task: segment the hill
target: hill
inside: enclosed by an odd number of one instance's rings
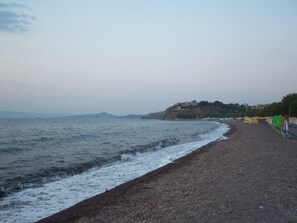
[[[88,114],[82,115],[68,116],[64,117],[67,118],[90,118],[103,119],[107,119],[124,118],[135,119],[139,119],[143,117],[143,115],[136,115],[132,114],[123,116],[119,116],[104,112],[100,112],[102,113]]]
[[[182,119],[188,119],[213,118],[238,117],[251,116],[263,116],[284,115],[297,116],[297,93],[293,93],[287,95],[283,97],[282,101],[278,102],[274,102],[270,104],[264,104],[260,105],[250,106],[246,104],[242,104],[234,103],[224,104],[223,102],[217,101],[213,102],[203,101],[198,102],[195,100],[190,102],[186,102],[178,103],[166,109],[162,118],[161,119],[169,120]]]
[[[165,112],[163,111],[160,112],[150,113],[142,117],[142,119],[163,119],[164,117]]]
[[[195,101],[190,101],[192,102],[186,102],[178,103],[166,109],[165,112],[163,119],[167,120],[178,119],[196,119],[210,117],[236,117],[245,112],[247,108],[246,107],[245,105],[233,104],[225,104],[219,101],[212,102],[204,101],[199,102]]]
[[[113,115],[105,112],[100,112],[102,113],[89,114],[81,115],[69,116],[64,117],[66,118],[119,118],[119,116]]]

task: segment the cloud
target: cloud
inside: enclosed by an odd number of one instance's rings
[[[27,6],[15,3],[0,3],[0,8],[7,9],[17,8],[18,9],[28,9],[28,8]]]
[[[30,25],[31,21],[35,19],[35,18],[29,15],[23,13],[17,12],[15,12],[15,10],[19,11],[20,10],[28,9],[28,7],[27,6],[15,3],[0,3],[0,32],[4,32],[21,33],[28,31],[28,26]]]

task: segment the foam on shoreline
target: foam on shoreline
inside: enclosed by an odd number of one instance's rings
[[[225,124],[221,124],[219,128],[208,134],[201,135],[202,140],[185,144],[170,146],[157,151],[133,155],[123,155],[120,161],[113,164],[105,166],[101,168],[94,168],[81,174],[77,175],[54,182],[48,183],[38,188],[30,188],[14,194],[3,199],[1,203],[1,207],[0,216],[3,222],[32,222],[58,212],[83,200],[104,192],[126,182],[141,176],[153,170],[157,169],[206,145],[213,141],[227,139],[224,135],[230,128]]]

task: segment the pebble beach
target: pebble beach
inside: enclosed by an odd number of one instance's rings
[[[199,150],[179,159],[174,162],[134,180],[130,181],[104,193],[83,201],[67,209],[42,220],[38,222],[158,222],[297,222],[297,140],[289,140],[282,137],[265,124],[255,125],[249,125],[234,121],[228,123],[231,129],[227,135],[228,140],[211,143]]]

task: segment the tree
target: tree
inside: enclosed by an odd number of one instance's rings
[[[297,117],[297,100],[295,100],[291,102],[289,108],[289,115],[291,116],[293,116]]]
[[[285,115],[289,113],[289,110],[291,102],[297,100],[297,93],[292,93],[294,94],[289,94],[283,97],[282,101],[281,102],[281,107],[282,107],[281,109],[282,115]]]
[[[198,104],[199,106],[204,107],[209,106],[211,103],[207,101],[200,101]]]
[[[212,103],[214,104],[213,105],[216,107],[223,107],[224,104],[220,101],[216,101]]]
[[[278,115],[282,113],[282,107],[281,103],[278,103],[274,102],[274,103],[269,106],[270,107],[265,108],[265,115],[268,116]]]

